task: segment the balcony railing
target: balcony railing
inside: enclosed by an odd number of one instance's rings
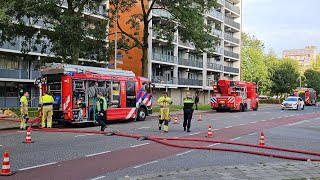
[[[230,67],[228,66],[224,66],[224,70],[225,72],[236,73],[238,74],[239,72],[239,68]]]
[[[209,63],[211,62],[207,63],[207,68],[210,69],[214,70],[223,71],[223,65],[215,63]]]
[[[196,60],[191,60],[180,58],[178,58],[178,64],[181,65],[194,67],[203,68],[203,62],[195,61]]]
[[[225,53],[224,52],[224,48],[217,46],[212,47],[214,48],[214,52],[221,54]]]
[[[31,71],[31,79],[36,79],[41,76],[41,75],[40,71]]]
[[[158,76],[152,76],[152,83],[163,84],[177,84],[176,80],[178,79],[174,77]]]
[[[225,40],[231,41],[232,42],[238,44],[240,43],[240,40],[239,39],[234,37],[231,35],[227,33],[224,33],[224,36]]]
[[[155,39],[165,40],[166,42],[167,38],[165,35],[162,35],[158,37],[158,33],[157,32],[153,30],[152,33],[152,37],[157,38]],[[173,42],[177,42],[177,36],[175,33],[173,37]]]
[[[240,14],[240,8],[237,7],[227,1],[225,3],[225,7],[230,10],[238,14]]]
[[[217,11],[213,9],[211,11],[210,9],[207,13],[208,15],[218,19],[222,21],[224,21],[224,17],[222,13]]]
[[[177,61],[177,57],[176,56],[172,56],[159,53],[153,53],[152,56],[152,60],[157,61],[165,62],[170,63],[175,63],[176,65]]]
[[[88,6],[84,7],[84,12],[87,13],[101,16],[106,17],[107,17],[107,11],[105,9],[107,8],[103,6],[106,6],[104,5],[100,5],[99,8],[95,9],[90,9]],[[67,0],[62,0],[62,4],[61,2],[62,7],[68,8],[68,4]]]
[[[162,17],[171,18],[171,14],[168,12],[164,10],[158,9],[153,9],[152,12],[154,14]]]
[[[212,34],[218,36],[218,37],[222,37],[223,35],[222,31],[212,28],[211,31]]]
[[[202,80],[194,79],[179,78],[178,81],[178,85],[182,85],[197,86],[202,86]]]
[[[178,44],[181,45],[191,48],[195,48],[195,45],[194,44],[187,41],[188,42],[183,42],[183,41],[179,39]]]
[[[6,78],[21,79],[29,79],[29,75],[27,70],[22,69],[18,70],[4,69],[0,69],[0,78]]]
[[[240,29],[240,24],[231,19],[232,18],[225,17],[225,23],[228,25],[233,27],[237,29]]]
[[[224,55],[230,57],[238,59],[240,58],[240,55],[237,53],[235,53],[230,51],[224,50]]]
[[[225,0],[218,0],[217,2],[221,4],[222,5],[223,5],[225,4]]]

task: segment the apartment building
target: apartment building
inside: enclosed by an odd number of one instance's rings
[[[167,90],[172,98],[175,104],[181,104],[186,91],[190,91],[192,94],[199,93],[200,103],[204,103],[208,104],[210,101],[212,86],[213,82],[221,79],[240,80],[240,55],[241,33],[241,12],[242,0],[218,0],[218,7],[207,12],[204,15],[207,24],[212,26],[211,35],[219,38],[219,44],[214,47],[215,52],[211,53],[204,53],[196,51],[192,43],[184,42],[179,39],[179,32],[175,32],[173,44],[170,49],[164,40],[158,39],[156,35],[150,27],[149,48],[149,77],[156,86],[160,92],[155,94],[155,100],[161,95],[161,91]],[[159,23],[165,23],[165,20],[155,17],[166,16],[171,16],[168,12],[158,9],[152,10],[152,25]]]
[[[37,106],[39,101],[38,96],[39,96],[39,92],[37,87],[34,83],[35,79],[40,76],[39,68],[41,59],[50,56],[55,56],[48,49],[45,53],[41,53],[41,47],[37,47],[37,50],[32,50],[27,54],[23,54],[21,51],[22,44],[22,39],[19,37],[12,42],[4,42],[0,47],[0,107],[15,107],[19,106],[19,101],[20,91],[29,91],[32,97],[36,97],[31,103],[32,106]],[[107,14],[106,10],[108,5],[106,0],[99,8],[94,10],[85,8],[83,15],[88,17],[88,20],[93,21],[98,21],[102,19],[106,18]],[[36,28],[40,29],[45,26],[44,22],[40,21],[35,24],[31,24]],[[26,25],[34,20],[31,18],[25,18]],[[65,0],[62,6],[65,7],[64,8],[68,6]]]
[[[297,60],[299,64],[301,72],[303,72],[307,69],[309,69],[312,61],[315,60],[316,60],[317,54],[317,47],[315,46],[307,46],[306,48],[300,49],[284,50],[283,53],[283,58],[289,58],[295,60]]]

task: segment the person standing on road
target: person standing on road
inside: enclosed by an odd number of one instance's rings
[[[101,131],[104,131],[106,129],[107,125],[106,126],[107,112],[107,102],[105,98],[105,96],[104,98],[102,94],[100,91],[97,95],[98,100],[97,101],[97,121],[101,127]]]
[[[53,108],[54,99],[48,92],[44,92],[44,94],[41,98],[42,112],[42,128],[48,127],[46,128],[52,128],[52,124]],[[47,123],[47,127],[46,125]]]
[[[197,110],[198,110],[199,97],[198,93],[196,93],[195,100],[196,111]]]
[[[167,133],[168,131],[170,118],[169,111],[169,105],[172,104],[171,98],[169,97],[168,96],[167,92],[164,92],[162,96],[157,101],[160,106],[159,124],[159,130],[161,130],[162,125],[164,122],[164,133]]]
[[[28,102],[27,98],[29,97],[29,93],[28,92],[24,92],[23,96],[21,96],[20,101],[20,108],[21,118],[20,129],[24,129],[25,131],[27,123],[29,118],[28,117]]]
[[[191,121],[194,110],[193,108],[194,102],[194,101],[190,93],[191,92],[187,92],[186,97],[185,96],[183,103],[184,101],[184,108],[183,106],[184,116],[184,120],[183,124],[184,130],[185,132],[187,127],[187,132],[191,132],[190,129],[191,125]]]

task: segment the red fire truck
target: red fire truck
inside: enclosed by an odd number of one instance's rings
[[[145,120],[146,116],[152,113],[152,85],[148,79],[136,76],[133,72],[129,71],[108,69],[104,68],[55,63],[51,63],[41,67],[41,74],[42,76],[38,82],[40,81],[41,92],[48,91],[54,96],[53,115],[53,120],[60,120],[74,124],[79,123],[94,123],[96,118],[96,94],[101,92],[106,99],[108,104],[107,115],[107,120],[125,120],[130,119]]]
[[[310,88],[297,88],[294,92],[294,96],[298,96],[304,100],[306,106],[307,105],[316,105],[316,91],[314,89]]]
[[[232,110],[245,112],[246,110],[251,109],[256,111],[258,108],[259,104],[257,90],[257,86],[256,84],[252,82],[248,82],[228,80],[218,80],[218,81],[213,87],[213,95],[211,98],[211,108],[219,112],[228,110],[228,111]]]

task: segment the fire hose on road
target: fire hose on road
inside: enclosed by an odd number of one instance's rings
[[[40,124],[41,117],[38,117],[33,120],[28,122],[30,122],[29,128],[37,121],[39,129],[33,129],[34,131],[45,132],[55,132],[78,133],[94,134],[111,135],[119,136],[123,137],[136,138],[136,139],[141,138],[155,142],[161,144],[172,147],[182,148],[189,149],[212,150],[217,151],[223,151],[243,153],[256,155],[272,157],[292,160],[307,161],[319,161],[320,163],[320,158],[310,158],[291,156],[263,152],[247,150],[236,149],[230,148],[221,148],[205,146],[195,146],[175,144],[167,141],[180,141],[195,142],[212,143],[227,144],[231,145],[244,146],[256,148],[275,150],[280,151],[293,153],[297,153],[307,155],[320,156],[320,153],[293,149],[285,148],[270,146],[263,146],[252,144],[237,142],[230,141],[214,140],[195,138],[172,138],[168,137],[146,136],[129,134],[118,132],[104,132],[96,130],[90,130],[68,129],[54,128],[50,129],[42,128]],[[12,119],[0,118],[0,120],[7,120],[12,121]],[[13,121],[15,122],[18,120]]]

